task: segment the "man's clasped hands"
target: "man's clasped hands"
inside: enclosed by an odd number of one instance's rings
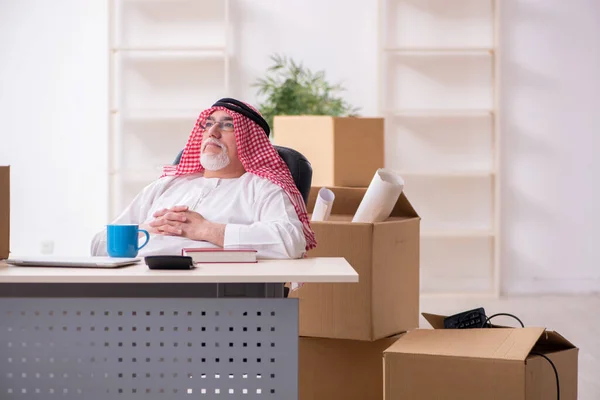
[[[209,221],[200,214],[191,210],[186,206],[175,206],[168,209],[163,209],[156,211],[153,215],[154,219],[150,223],[141,225],[139,229],[145,229],[152,234],[159,234],[171,236],[179,236],[198,241],[207,241],[222,246],[224,237],[225,225]]]

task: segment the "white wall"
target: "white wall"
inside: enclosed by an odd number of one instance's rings
[[[256,88],[250,87],[258,77],[263,77],[267,67],[273,64],[268,56],[276,52],[290,56],[314,71],[325,70],[327,79],[333,83],[341,82],[347,90],[341,94],[353,105],[361,108],[360,113],[364,115],[374,115],[377,111],[377,3],[354,0],[331,0],[327,1],[311,0],[300,1],[240,0],[232,11],[237,22],[235,37],[237,60],[241,73],[239,81],[240,97],[254,102],[256,98]]]
[[[42,241],[55,241],[54,253],[88,254],[91,235],[105,223],[107,203],[106,193],[107,65],[107,16],[105,0],[63,0],[57,1],[35,0],[2,0],[0,5],[0,118],[2,122],[0,132],[0,164],[11,164],[11,247],[14,254],[39,253]]]
[[[600,222],[600,194],[596,186],[600,162],[594,158],[600,146],[600,113],[596,110],[600,102],[600,25],[593,19],[600,14],[600,3],[593,0],[505,0],[501,2],[504,22],[502,37],[502,121],[503,129],[502,210],[504,225],[502,234],[503,286],[505,292],[600,291],[600,254],[595,252]],[[14,253],[39,252],[42,240],[56,241],[55,253],[87,253],[90,236],[106,222],[106,180],[107,13],[105,0],[47,2],[43,0],[3,0],[0,6],[0,114],[3,121],[0,136],[0,164],[12,164],[12,246]],[[376,113],[377,74],[376,5],[353,0],[297,1],[239,0],[233,14],[238,26],[235,35],[238,96],[254,103],[256,89],[248,86],[269,66],[268,55],[277,51],[301,60],[313,70],[324,69],[330,81],[343,81],[347,88],[346,98],[368,116]],[[349,14],[340,18],[340,9]]]
[[[0,3],[0,74],[2,85],[0,108],[4,128],[1,132],[0,163],[12,165],[12,251],[17,254],[40,252],[42,241],[55,241],[55,253],[87,254],[91,236],[107,221],[107,119],[107,28],[107,0],[63,0],[56,2],[41,0],[5,0]],[[249,87],[270,63],[269,56],[276,51],[293,57],[315,71],[324,69],[332,82],[342,81],[347,88],[346,98],[366,114],[376,113],[376,3],[366,6],[358,1],[269,1],[240,0],[232,10],[237,26],[234,31],[236,50],[234,63],[236,96],[256,103],[256,88]],[[339,10],[343,7],[350,17],[340,18]]]
[[[502,9],[504,25],[502,37],[502,120],[503,128],[502,211],[504,219],[502,258],[504,274],[503,291],[510,293],[600,291],[600,234],[600,191],[597,186],[600,181],[600,111],[600,2],[593,0],[504,0]]]

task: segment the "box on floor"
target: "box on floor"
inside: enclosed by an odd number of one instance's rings
[[[367,187],[370,183],[377,169],[384,167],[384,118],[316,116],[307,115],[305,116],[275,116],[273,126],[273,140],[274,144],[292,148],[303,154],[311,164],[313,171],[312,182],[314,186]]]
[[[419,329],[409,332],[384,351],[384,398],[388,400],[404,398],[462,400],[477,399],[552,400],[557,399],[557,386],[556,377],[551,363],[538,354],[548,357],[557,369],[560,388],[560,399],[565,400],[577,400],[578,348],[558,333],[535,327],[516,328],[443,329],[443,316],[423,314],[435,329]]]
[[[359,274],[359,283],[315,284],[309,282],[289,296],[299,298],[299,326],[300,336],[371,341],[391,336],[418,327],[419,317],[419,269],[420,219],[404,194],[400,196],[389,218],[385,222],[371,223],[352,223],[351,220],[366,192],[366,188],[349,188],[329,187],[336,195],[329,221],[316,221],[311,223],[318,243],[316,248],[308,252],[308,257],[344,257]],[[307,211],[312,212],[320,187],[311,187]]]
[[[10,166],[0,166],[0,259],[5,259],[9,257],[10,245]]]
[[[383,396],[383,376],[382,353],[397,340],[399,336],[369,342],[339,339],[309,338],[299,337],[299,400],[381,400]]]

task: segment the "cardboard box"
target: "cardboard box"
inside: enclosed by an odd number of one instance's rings
[[[9,257],[10,243],[10,166],[0,166],[0,259],[6,259]]]
[[[290,293],[290,297],[299,298],[299,330],[301,336],[374,341],[419,327],[419,243],[420,219],[404,194],[400,196],[388,220],[378,223],[351,223],[352,218],[366,192],[366,188],[347,188],[329,187],[336,195],[329,221],[311,223],[318,243],[316,248],[308,252],[308,257],[344,257],[359,274],[359,283],[307,283],[298,290]],[[312,187],[307,210],[312,213],[319,187]]]
[[[367,187],[370,183],[377,169],[384,167],[384,118],[335,117],[327,116],[275,116],[274,121],[273,134],[274,144],[292,148],[303,154],[311,164],[313,171],[312,182],[314,186]]]
[[[383,400],[383,372],[382,357],[383,351],[394,343],[399,338],[396,336],[372,342],[315,338],[299,338],[299,400]]]
[[[409,332],[384,351],[384,400],[405,399],[435,399],[460,400],[477,399],[552,400],[557,398],[556,380],[553,368],[547,360],[535,353],[545,354],[554,364],[558,373],[560,388],[560,399],[565,400],[577,400],[578,349],[558,333],[535,327],[521,328],[445,329],[420,329]],[[443,328],[443,316],[432,316],[437,318],[432,325]],[[423,315],[432,322],[431,315]]]

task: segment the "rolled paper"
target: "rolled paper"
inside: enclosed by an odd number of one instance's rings
[[[312,214],[311,221],[327,221],[331,213],[332,206],[335,198],[335,194],[329,189],[325,188],[321,188],[319,191]]]
[[[384,221],[389,217],[404,187],[404,181],[400,175],[389,169],[382,168],[377,170],[357,210],[353,218],[352,222],[370,223]]]

